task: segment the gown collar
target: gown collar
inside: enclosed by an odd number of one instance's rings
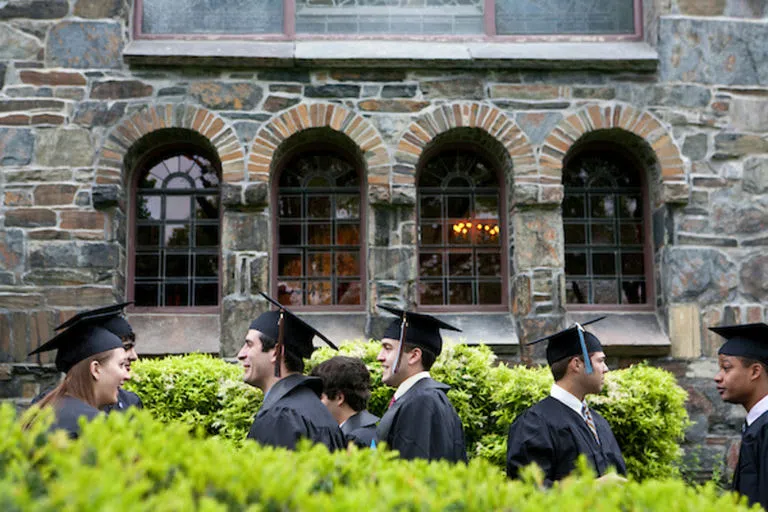
[[[580,416],[582,416],[582,401],[561,387],[556,384],[553,384],[550,393],[551,397],[559,401],[574,411]]]

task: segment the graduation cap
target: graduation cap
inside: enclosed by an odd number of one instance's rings
[[[527,344],[528,346],[549,340],[546,351],[547,362],[550,366],[555,362],[570,356],[578,355],[582,355],[585,363],[585,370],[587,374],[591,374],[593,370],[589,356],[590,353],[602,351],[602,346],[598,338],[594,335],[584,330],[584,326],[597,322],[605,318],[605,315],[580,324],[578,323],[566,329],[545,337],[536,340]]]
[[[332,348],[338,350],[337,346],[324,335],[305,322],[273,298],[260,291],[261,295],[271,303],[279,308],[278,311],[268,311],[262,314],[250,324],[249,329],[259,331],[267,336],[277,340],[276,349],[277,359],[275,365],[275,376],[280,377],[280,367],[282,360],[283,348],[303,358],[309,358],[314,350],[313,339],[316,335]]]
[[[404,343],[409,343],[426,349],[438,356],[442,350],[442,338],[440,334],[440,329],[444,329],[461,332],[461,330],[437,318],[426,314],[411,312],[396,308],[379,304],[378,307],[400,317],[393,321],[384,332],[383,338],[398,339],[399,343],[398,351],[393,368],[393,373],[397,373]]]
[[[710,327],[710,330],[728,339],[721,347],[718,352],[720,354],[755,359],[768,364],[768,324],[764,323],[753,323],[747,324],[716,327]]]
[[[56,331],[65,329],[76,324],[87,323],[94,325],[98,325],[108,330],[120,338],[134,335],[133,330],[129,323],[121,316],[123,309],[133,302],[125,302],[116,304],[85,311],[79,313],[55,328]]]
[[[93,355],[110,350],[123,347],[123,343],[119,337],[105,328],[85,322],[77,322],[55,336],[50,340],[29,354],[30,356],[36,354],[53,350],[58,350],[55,360],[56,368],[62,372],[67,372],[77,363]]]

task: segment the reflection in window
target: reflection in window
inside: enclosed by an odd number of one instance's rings
[[[429,159],[420,174],[418,186],[418,218],[420,234],[418,266],[419,276],[419,304],[424,305],[503,305],[502,268],[503,240],[500,212],[499,180],[495,171],[474,152],[460,151],[445,151]]]
[[[565,240],[565,262],[567,303],[574,304],[645,304],[647,300],[642,184],[636,168],[619,155],[606,152],[582,152],[568,162],[563,174],[565,193],[563,204],[563,216]]]
[[[625,34],[634,32],[635,0],[495,0],[495,15],[497,33],[508,35],[520,34],[533,35],[572,34]]]
[[[361,218],[360,185],[358,171],[351,162],[337,154],[325,151],[303,152],[288,163],[280,174],[277,219],[278,223],[278,300],[283,304],[297,306],[349,305],[362,305]]]
[[[152,161],[138,182],[136,198],[136,226],[134,278],[134,301],[136,306],[151,307],[176,306],[210,306],[218,304],[219,288],[219,178],[216,170],[208,160],[192,152],[177,152]]]

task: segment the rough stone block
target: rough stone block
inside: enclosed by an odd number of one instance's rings
[[[121,25],[116,22],[93,22],[65,21],[54,26],[48,35],[46,49],[46,57],[49,64],[53,67],[73,68],[77,69],[92,68],[120,68],[122,64],[123,39]]]
[[[118,244],[114,243],[78,243],[77,267],[81,268],[90,269],[116,269],[119,261],[119,255]]]
[[[336,84],[330,84],[326,85],[311,85],[305,86],[305,96],[309,98],[356,98],[360,96],[361,87],[358,85]]]
[[[144,97],[153,95],[153,86],[137,80],[111,80],[95,81],[92,85],[90,95],[91,99],[106,100],[113,100]]]
[[[35,204],[38,206],[63,205],[69,205],[73,203],[74,197],[78,187],[73,185],[67,185],[61,184],[57,185],[51,184],[40,185],[35,188],[34,195]]]
[[[530,269],[545,267],[553,267],[558,268],[563,265],[563,248],[562,219],[560,213],[550,210],[531,210],[518,212],[514,217],[515,249],[514,255],[516,262],[516,268],[522,271]]]
[[[126,107],[125,103],[119,102],[110,103],[104,102],[87,101],[78,103],[73,118],[73,123],[87,127],[104,126],[111,126],[115,124],[125,115]]]
[[[224,357],[234,357],[242,346],[244,337],[248,330],[250,323],[262,312],[267,310],[267,306],[261,301],[254,300],[249,298],[245,299],[241,298],[225,297],[222,304],[221,333],[221,355]]]
[[[682,303],[697,302],[701,305],[726,302],[733,295],[738,284],[738,278],[735,264],[729,260],[724,253],[716,249],[707,249],[675,247],[670,247],[664,252],[663,276],[662,280],[665,288],[665,295],[668,301]]]
[[[60,213],[61,219],[60,228],[64,230],[104,230],[105,226],[105,217],[103,213],[95,211],[67,210]]]
[[[300,98],[293,97],[293,98],[278,96],[270,95],[265,101],[262,107],[263,110],[270,112],[276,112],[287,109],[297,104],[301,101]]]
[[[698,160],[702,160],[707,156],[708,146],[707,134],[701,133],[702,134],[691,135],[685,138],[682,149],[682,153],[693,161]]]
[[[291,82],[306,83],[310,83],[310,76],[308,71],[299,69],[267,69],[258,71],[259,80],[266,81]]]
[[[744,165],[742,186],[744,191],[754,194],[763,194],[768,193],[768,157],[751,157],[745,161]]]
[[[669,328],[668,330],[671,343],[671,356],[677,358],[693,359],[701,356],[701,328],[700,321],[701,315],[698,306],[694,304],[673,304],[669,306],[668,313]]]
[[[246,186],[244,197],[244,205],[253,208],[262,208],[267,206],[269,202],[269,187],[267,183],[261,182],[259,183],[253,183]]]
[[[120,192],[120,187],[116,185],[97,185],[93,187],[91,194],[91,198],[93,206],[96,210],[102,210],[113,207],[118,205],[118,203]]]
[[[37,308],[41,305],[43,300],[41,295],[33,293],[14,293],[0,292],[0,308],[11,310],[24,310],[24,311]]]
[[[208,81],[204,82],[195,82],[189,86],[189,94],[202,104],[208,108],[220,110],[252,110],[258,105],[262,98],[263,92],[261,87],[247,82],[237,82],[231,83],[211,82]]]
[[[10,128],[0,128],[0,165],[5,166],[21,166],[29,164],[31,161],[35,143],[34,136],[30,129]]]
[[[34,208],[24,208],[22,209],[9,209],[5,211],[5,225],[8,227],[47,227],[56,225],[56,215],[54,211],[46,209]]]
[[[11,229],[9,230],[0,231],[0,269],[8,271],[15,271],[23,268],[24,248],[23,230]]]
[[[34,61],[38,60],[42,47],[40,40],[4,23],[0,25],[0,59],[5,60],[23,60]]]
[[[768,118],[768,99],[764,98],[757,98],[738,96],[734,96],[730,101],[730,117],[733,128],[740,131],[751,132],[760,132],[764,131]]]
[[[364,111],[385,112],[403,113],[414,112],[418,112],[429,106],[430,102],[424,101],[399,99],[379,100],[371,99],[362,101],[358,103],[358,108]]]
[[[768,226],[768,198],[758,198],[751,202],[746,202],[741,194],[733,188],[728,188],[713,193],[711,197],[712,203],[712,210],[711,217],[714,230],[716,234],[759,234],[764,232]]]
[[[474,77],[461,76],[459,77],[451,77],[446,79],[424,80],[420,81],[420,87],[425,98],[455,99],[468,100],[480,100],[485,98],[485,88],[484,83],[481,79]]]
[[[77,246],[73,243],[37,243],[30,244],[29,253],[29,264],[32,269],[41,269],[68,267],[76,267],[78,255]]]
[[[115,18],[121,14],[124,2],[121,0],[77,0],[74,9],[74,15],[82,18],[91,19]]]
[[[383,98],[413,98],[416,94],[418,88],[414,85],[385,85],[382,87],[381,96]]]
[[[558,113],[518,113],[515,118],[519,127],[527,134],[530,144],[541,144],[545,139],[563,118],[562,114]]]
[[[71,269],[36,269],[26,273],[23,278],[23,283],[27,285],[42,286],[73,286],[93,284],[95,278],[90,272]]]
[[[36,149],[36,160],[39,165],[51,167],[65,165],[72,167],[87,167],[92,165],[95,157],[95,150],[88,130],[81,128],[42,129],[38,133],[38,141]]]
[[[149,354],[178,354],[194,352],[211,353],[218,354],[220,349],[219,341],[221,320],[218,314],[135,314],[126,316],[140,341],[137,346],[140,355]],[[242,331],[239,336],[239,342],[243,341],[246,331]],[[235,356],[237,351],[228,355]]]
[[[234,251],[261,251],[266,252],[270,250],[269,243],[271,236],[270,224],[267,217],[259,213],[242,213],[230,211],[226,211],[223,216],[221,240],[221,245],[223,249]]]
[[[67,15],[69,10],[69,5],[67,0],[14,0],[9,2],[3,2],[0,6],[0,20],[4,20],[16,18],[28,18],[40,20],[45,19],[54,19],[61,18]]]
[[[736,158],[751,154],[762,153],[768,152],[768,138],[752,134],[734,133],[718,133],[715,137],[715,144],[716,158],[720,159],[725,158]]]
[[[90,307],[95,307],[115,302],[115,296],[111,285],[102,287],[95,286],[73,287],[52,287],[45,290],[46,302],[48,306],[56,308],[75,308],[80,309]]]
[[[760,302],[768,302],[768,255],[762,253],[758,253],[747,258],[742,265],[740,273],[741,286],[745,294]]]
[[[406,71],[393,69],[335,69],[331,71],[330,76],[333,80],[340,81],[378,82],[399,82],[406,79]]]

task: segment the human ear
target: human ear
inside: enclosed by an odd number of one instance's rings
[[[95,361],[91,361],[89,368],[91,375],[93,379],[98,381],[100,378],[101,370],[101,366],[98,361],[93,360]]]

